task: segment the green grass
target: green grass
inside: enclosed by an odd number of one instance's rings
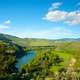
[[[62,63],[59,65],[54,66],[54,64],[50,69],[50,71],[55,72],[55,73],[59,71],[58,70],[64,67],[68,66],[69,63],[73,56],[72,54],[66,53],[57,52],[56,54],[60,55],[59,56],[63,58],[64,62],[60,62]]]

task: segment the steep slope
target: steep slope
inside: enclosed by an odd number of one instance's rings
[[[0,41],[9,42],[11,42],[18,45],[22,46],[26,46],[24,39],[16,37],[17,36],[13,36],[4,34],[0,34]]]

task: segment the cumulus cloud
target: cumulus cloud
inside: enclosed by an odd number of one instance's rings
[[[58,9],[62,4],[62,2],[57,2],[53,3],[51,7],[48,9],[51,10]]]
[[[62,10],[64,11],[57,9],[59,10],[55,9],[57,10],[52,10],[48,11],[48,13],[42,18],[45,20],[47,20],[53,22],[58,22],[63,21],[63,22],[68,24],[71,25],[75,25],[80,24],[80,11],[69,11],[71,12],[66,11]]]
[[[9,27],[10,26],[0,25],[0,31],[3,31],[4,29],[8,29]]]
[[[8,25],[8,27],[11,23],[11,21],[10,20],[6,20],[4,23],[4,25]]]
[[[74,11],[73,12],[69,12],[67,15],[65,22],[71,25],[75,25],[80,24],[80,12]]]
[[[8,29],[10,26],[11,21],[9,20],[6,21],[5,20],[3,24],[0,24],[0,31],[3,31],[4,29]]]
[[[55,21],[59,21],[67,19],[66,18],[67,12],[58,10],[53,10],[55,11],[49,11],[45,16],[43,19],[55,22]]]

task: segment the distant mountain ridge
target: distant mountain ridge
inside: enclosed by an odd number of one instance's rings
[[[45,39],[31,38],[20,38],[15,36],[4,34],[0,34],[0,41],[6,41],[4,42],[8,41],[6,42],[10,41],[19,45],[24,46],[42,46],[53,45],[53,43],[58,42],[72,41],[80,41],[80,38],[67,38],[57,39],[53,40],[55,39],[51,40],[49,39]]]
[[[61,39],[55,39],[58,41],[80,41],[80,38],[63,38]]]

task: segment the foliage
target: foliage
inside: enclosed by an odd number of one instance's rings
[[[23,69],[22,67],[22,72],[21,73],[23,77],[23,73],[26,77],[26,79],[30,80],[31,79],[37,80],[41,78],[42,78],[42,80],[46,77],[52,74],[52,72],[50,70],[51,67],[57,65],[55,66],[60,65],[60,63],[64,61],[62,57],[60,57],[56,54],[54,52],[54,46],[53,49],[49,50],[51,49],[48,50],[48,49],[44,51],[43,50],[39,51],[37,51],[38,53],[36,56],[36,60],[35,58],[28,64],[24,65]]]
[[[57,40],[53,40],[37,39],[29,39],[27,38],[23,39],[13,36],[0,34],[0,80],[32,80],[30,79],[35,80],[80,80],[80,40],[71,40],[67,39]],[[23,65],[23,67],[20,72],[17,72],[17,70],[15,66],[17,59],[23,56],[24,51],[32,51],[30,50],[36,51],[36,56],[27,64]]]
[[[17,71],[17,67],[16,69],[15,64],[17,60],[17,55],[18,57],[22,54],[19,52],[22,52],[22,48],[20,46],[13,44],[4,42],[0,42],[0,78],[2,78],[6,77],[6,76],[11,74],[12,73],[16,73]],[[19,54],[20,54],[20,55],[19,56]]]

